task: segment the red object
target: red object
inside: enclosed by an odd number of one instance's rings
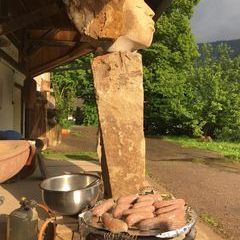
[[[24,166],[27,162],[30,156],[30,145],[27,141],[21,140],[1,140],[0,143],[0,183],[2,183],[6,181],[15,175],[20,172],[20,171]]]
[[[70,129],[63,129],[65,128],[61,129],[61,134],[64,136],[66,136],[70,134]]]

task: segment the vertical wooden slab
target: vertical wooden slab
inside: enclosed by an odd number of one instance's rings
[[[137,53],[125,52],[116,52],[106,55],[97,57],[93,60],[92,65],[94,80],[94,84],[98,109],[101,134],[102,134],[102,143],[104,151],[105,159],[101,159],[102,169],[107,176],[109,183],[106,183],[106,176],[104,180],[106,185],[110,184],[112,197],[117,197],[124,194],[137,193],[142,186],[145,178],[145,143],[143,127],[143,104],[144,100],[143,89],[143,76],[141,55]]]

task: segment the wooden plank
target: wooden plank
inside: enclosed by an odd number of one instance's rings
[[[22,8],[25,12],[28,12],[29,10],[26,5],[22,0],[18,0],[18,1],[20,4]]]
[[[0,15],[1,19],[6,19],[8,16],[8,0],[0,0]]]
[[[23,74],[26,75],[26,72],[20,64],[19,64],[11,57],[1,49],[0,50],[0,57],[2,58],[9,64],[14,68]]]
[[[29,32],[44,31],[48,30],[49,29],[59,29],[59,31],[66,31],[77,32],[77,31],[74,25],[62,24],[63,23],[55,24],[46,24],[44,23],[42,24],[42,23],[38,25],[40,26],[29,26],[28,29]]]
[[[58,13],[59,11],[59,7],[57,3],[53,3],[53,4],[46,6],[40,9],[38,9],[34,11],[15,18],[1,24],[0,25],[0,35],[5,35],[7,34],[26,27],[31,24],[39,21],[44,18],[49,17]]]
[[[49,71],[58,66],[72,61],[79,57],[91,52],[93,49],[89,44],[85,43],[84,43],[79,46],[80,47],[75,47],[71,52],[65,55],[52,60],[38,67],[31,70],[30,73],[31,76],[34,77],[43,73]]]
[[[73,47],[78,43],[75,41],[71,41],[59,40],[55,40],[41,39],[43,40],[35,39],[30,39],[29,41],[32,43],[41,45],[42,46],[58,46],[56,47],[62,46]]]
[[[44,33],[38,40],[40,41],[45,39],[46,38],[51,38],[55,36],[55,34],[58,34],[56,33],[60,31],[57,29],[50,29]],[[36,44],[32,45],[32,47],[27,50],[27,53],[30,55],[32,55],[36,53],[43,45],[42,43],[38,42],[39,43],[34,43]]]
[[[9,47],[11,44],[12,43],[8,40],[2,37],[0,37],[0,48],[5,47]]]

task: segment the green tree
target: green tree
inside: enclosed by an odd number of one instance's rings
[[[68,128],[70,125],[68,121],[68,116],[72,114],[74,109],[74,104],[76,93],[76,88],[77,84],[72,77],[70,72],[66,71],[62,72],[57,72],[53,74],[52,73],[51,81],[55,98],[56,102],[57,113],[57,117],[59,124],[63,127],[64,127]]]
[[[168,11],[162,15],[156,24],[156,31],[151,48],[142,51],[143,56],[144,70],[145,107],[145,128],[147,132],[156,134],[173,133],[181,133],[189,128],[191,132],[188,119],[192,118],[191,113],[188,108],[186,97],[186,87],[188,87],[187,79],[188,79],[189,70],[194,67],[194,61],[198,56],[198,50],[191,30],[190,21],[193,11],[194,6],[197,4],[198,0],[175,0]]]
[[[239,94],[240,90],[240,72],[239,67],[240,61],[240,57],[232,57],[231,49],[226,45],[218,45],[216,49],[209,45],[204,44],[201,49],[201,57],[197,60],[196,65],[189,79],[190,85],[190,92],[189,96],[190,108],[192,108],[193,123],[196,123],[192,130],[197,129],[201,134],[208,135],[224,140],[240,140],[240,98]]]
[[[57,68],[53,74],[53,78],[52,82],[55,94],[56,101],[60,119],[66,119],[68,115],[72,114],[74,109],[74,103],[77,98],[81,98],[84,102],[81,110],[83,113],[83,123],[86,125],[96,125],[98,122],[96,103],[94,95],[93,84],[93,80],[90,66],[90,62],[93,57],[93,54],[87,54],[89,55],[80,58],[76,60],[69,64]],[[78,111],[79,115],[82,113]]]

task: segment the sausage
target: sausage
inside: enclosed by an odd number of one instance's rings
[[[142,230],[161,229],[159,230],[165,231],[174,229],[177,227],[186,225],[185,224],[185,215],[183,211],[179,211],[177,210],[175,211],[161,215],[159,215],[156,217],[149,219],[144,220],[139,223],[138,226],[139,229]]]
[[[147,201],[138,202],[133,205],[133,208],[137,208],[149,206],[153,205],[154,201],[155,200],[151,199]]]
[[[158,229],[156,228],[163,230],[168,230],[169,226],[166,219],[163,218],[159,216],[156,217],[148,219],[146,219],[142,221],[138,224],[138,228],[141,230],[145,231],[153,229]]]
[[[126,204],[130,204],[137,200],[139,196],[136,194],[134,195],[129,195],[120,197],[117,201],[117,204],[123,203]]]
[[[104,213],[102,216],[102,220],[104,227],[113,233],[117,233],[126,232],[128,231],[128,224],[123,221],[119,219],[113,218],[111,214],[107,213]]]
[[[178,207],[182,207],[180,206],[184,207],[185,203],[186,202],[182,199],[175,199],[173,200],[165,200],[156,202],[153,204],[156,209],[169,206],[172,205],[177,205]]]
[[[139,196],[137,203],[138,202],[140,202],[149,200],[153,199],[155,201],[153,202],[162,201],[162,198],[160,194],[147,194],[149,195],[145,195]]]
[[[126,220],[125,220],[129,227],[134,225],[139,222],[145,219],[152,218],[154,217],[154,214],[150,212],[137,212],[139,213],[134,213],[127,216]]]
[[[157,209],[155,213],[158,215],[174,211],[175,210],[180,210],[184,211],[184,206],[178,206],[177,204],[175,205],[170,205],[165,207],[159,208]]]
[[[122,213],[123,216],[129,215],[134,213],[145,212],[149,212],[153,213],[155,210],[154,206],[145,206],[147,207],[133,208],[123,211],[123,215]]]
[[[133,206],[131,204],[119,203],[121,204],[117,204],[115,208],[114,207],[112,214],[113,212],[113,217],[115,218],[119,218],[119,220],[122,216],[124,211],[129,209],[129,208]]]
[[[92,209],[92,214],[96,216],[100,216],[112,208],[114,205],[115,204],[113,199],[108,199],[104,201],[100,204],[96,206]]]

